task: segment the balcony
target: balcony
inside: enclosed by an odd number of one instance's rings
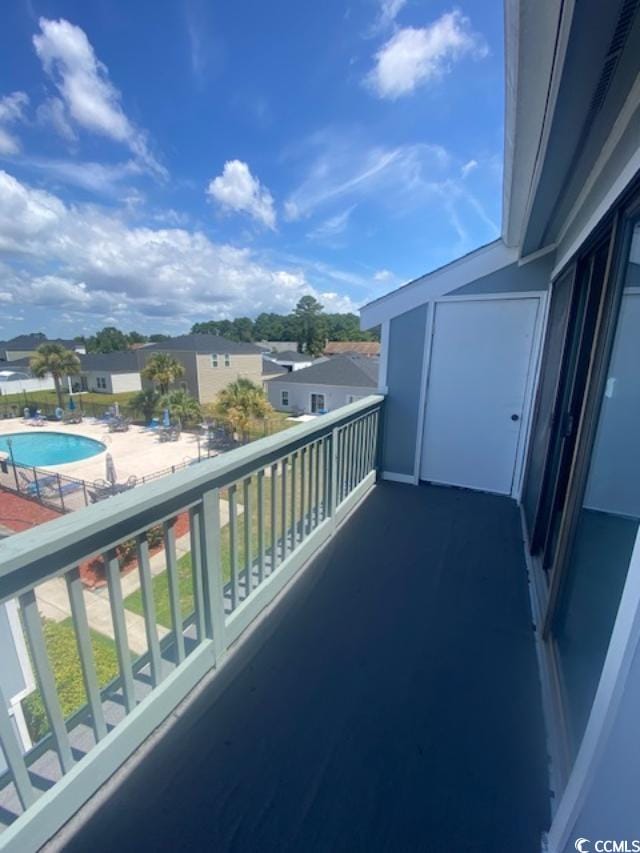
[[[0,783],[1,848],[35,850],[80,808],[61,836],[66,850],[135,849],[451,850],[534,853],[549,822],[547,758],[518,508],[509,499],[453,489],[374,482],[381,398],[370,397],[287,433],[268,438],[161,482],[48,524],[29,537],[18,535],[3,544],[0,600],[17,597],[51,731],[24,756],[4,719],[0,731],[9,769]],[[88,702],[68,720],[63,718],[43,637],[34,588],[55,575],[66,577]],[[103,688],[97,682],[77,566],[89,556],[104,554],[120,675]],[[129,654],[116,545],[134,538],[136,543],[148,649],[136,658]],[[148,530],[163,523],[171,630],[160,639],[148,555]],[[174,518],[187,511],[190,519],[193,609],[184,612],[175,555]]]

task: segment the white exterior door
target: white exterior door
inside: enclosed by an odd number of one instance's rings
[[[537,298],[494,298],[435,303],[432,343],[424,420],[420,475],[422,480],[505,494],[511,494],[520,441],[535,340],[539,302]]]

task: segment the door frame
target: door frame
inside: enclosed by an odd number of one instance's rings
[[[537,290],[517,292],[473,294],[454,294],[441,296],[430,301],[427,306],[417,425],[416,447],[414,459],[413,482],[419,484],[424,436],[424,423],[428,394],[433,343],[435,328],[435,317],[437,306],[442,303],[461,302],[498,301],[529,299],[537,300],[536,314],[524,392],[524,402],[515,457],[510,496],[519,502],[523,486],[524,464],[528,450],[534,401],[540,370],[543,337],[546,327],[548,311],[548,291]]]
[[[315,391],[309,393],[309,410],[311,414],[318,414],[318,410],[317,407],[314,411],[313,404],[313,397],[322,397],[323,403],[322,410],[326,410],[326,392],[319,392]]]

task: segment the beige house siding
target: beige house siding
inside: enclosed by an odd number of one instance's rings
[[[185,374],[175,383],[170,387],[175,388],[182,388],[184,383],[189,393],[198,398],[198,378],[195,353],[172,350],[168,352],[185,367]],[[141,372],[147,362],[153,355],[162,350],[146,350],[142,348],[137,351],[139,362]],[[153,383],[143,377],[142,380],[142,386],[144,389],[153,387]]]
[[[243,355],[229,354],[229,366],[225,368],[225,359],[224,354],[218,354],[218,367],[212,367],[212,354],[200,354],[196,355],[197,371],[198,399],[202,404],[214,400],[218,393],[229,384],[239,378],[247,378],[261,386],[263,381],[262,368],[262,357],[260,353]]]

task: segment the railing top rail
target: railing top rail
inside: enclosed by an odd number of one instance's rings
[[[161,478],[33,529],[9,537],[0,543],[0,602],[16,595],[76,564],[105,551],[126,539],[197,502],[208,489],[223,487],[265,466],[298,448],[369,411],[379,408],[385,398],[381,395],[374,394],[296,427],[258,440],[176,473],[170,479]]]

